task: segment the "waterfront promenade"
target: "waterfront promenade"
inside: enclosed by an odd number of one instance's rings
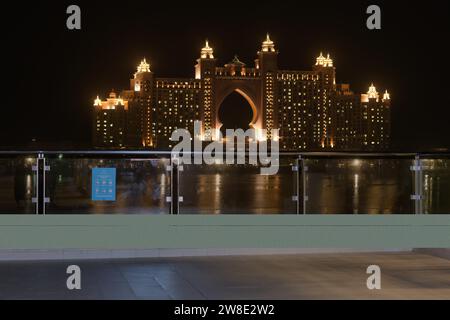
[[[245,256],[158,258],[150,259],[118,260],[15,262],[0,262],[0,299],[450,299],[450,260],[414,252],[386,252],[382,253],[353,253]],[[66,287],[66,267],[72,264],[80,266],[82,275],[81,290],[69,291]],[[368,290],[366,286],[366,267],[373,264],[379,265],[382,273],[381,290]]]

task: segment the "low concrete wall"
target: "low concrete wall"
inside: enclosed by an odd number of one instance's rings
[[[93,249],[116,250],[165,248],[169,249],[186,248],[270,248],[351,248],[362,250],[373,248],[450,248],[450,215],[268,215],[139,215],[69,215],[0,215],[0,250],[26,250],[31,249],[40,250]]]
[[[351,252],[400,251],[410,248],[450,248],[450,215],[255,215],[163,215],[159,216],[123,215],[71,215],[0,215],[0,260],[98,259],[167,257],[274,254],[335,253]],[[386,250],[384,248],[403,248]]]

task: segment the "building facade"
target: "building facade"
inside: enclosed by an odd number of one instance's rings
[[[170,137],[174,129],[185,128],[193,134],[194,121],[199,120],[203,124],[200,139],[207,141],[220,139],[221,120],[218,113],[224,100],[235,91],[244,97],[253,112],[249,127],[255,129],[258,139],[279,139],[281,150],[306,151],[329,150],[383,150],[389,147],[390,133],[390,96],[387,91],[381,96],[372,84],[366,94],[356,94],[351,91],[349,84],[336,84],[336,70],[329,55],[325,56],[321,53],[310,71],[279,70],[278,65],[278,52],[268,34],[258,52],[253,66],[249,67],[237,57],[222,67],[218,65],[213,51],[207,40],[194,67],[194,78],[156,78],[144,58],[130,82],[130,89],[122,91],[117,98],[114,92],[104,102],[97,97],[94,103],[94,146],[102,148],[146,148],[167,149],[173,146]],[[271,129],[280,129],[277,137],[271,137]]]

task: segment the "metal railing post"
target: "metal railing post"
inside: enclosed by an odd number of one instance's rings
[[[169,203],[169,214],[173,214],[173,198],[174,190],[173,165],[174,160],[171,156],[169,165],[166,169],[168,173],[169,171],[170,177],[170,195],[168,196],[166,196],[166,203]]]
[[[171,157],[171,161],[169,169],[170,171],[170,188],[171,192],[170,196],[166,197],[166,202],[170,202],[170,214],[179,214],[179,203],[183,201],[183,197],[179,195],[179,172],[183,170],[182,165],[179,165],[179,161],[176,157]]]
[[[299,158],[301,162],[301,172],[302,192],[302,214],[307,214],[306,209],[308,198],[306,187],[306,174],[308,170],[308,168],[305,164],[305,159],[301,156],[299,156]]]
[[[35,191],[35,196],[32,200],[36,205],[36,214],[45,214],[45,204],[46,200],[45,193],[45,172],[47,168],[45,164],[45,158],[43,153],[38,153],[38,156],[36,160],[36,165],[31,168],[35,173],[36,178]]]
[[[296,214],[299,214],[300,212],[300,204],[299,187],[300,183],[299,170],[299,158],[295,159],[295,163],[292,167],[292,171],[294,174],[295,187],[294,194],[292,197],[292,202],[293,200],[296,204]]]
[[[414,200],[415,214],[423,214],[423,168],[421,160],[419,155],[416,155],[415,158],[413,166],[410,167],[410,170],[414,172],[414,193],[415,194],[411,195],[411,200]]]
[[[39,193],[40,189],[39,187],[40,183],[39,176],[39,161],[40,154],[38,154],[35,165],[32,166],[32,170],[34,174],[34,181],[35,179],[34,188],[34,195],[32,198],[32,203],[36,204],[35,205],[35,213],[38,214],[39,214]]]
[[[50,203],[50,198],[46,196],[46,184],[47,172],[51,171],[50,170],[50,166],[48,164],[47,166],[47,161],[44,154],[42,154],[43,168],[42,176],[43,182],[43,187],[42,196],[43,194],[42,203],[42,213],[45,214],[46,212],[46,204],[49,203]]]

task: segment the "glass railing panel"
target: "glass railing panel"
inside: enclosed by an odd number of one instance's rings
[[[69,158],[62,155],[46,159],[46,163],[50,166],[50,170],[46,174],[46,195],[50,200],[46,207],[46,214],[111,214],[115,213],[122,214],[169,214],[169,205],[166,201],[166,196],[170,195],[170,173],[167,169],[170,164],[170,159],[158,158],[113,159],[107,158]],[[94,168],[104,168],[113,169],[115,188],[109,188],[109,183],[114,184],[110,181],[111,175],[105,179],[97,177]],[[102,198],[102,191],[111,192]],[[95,186],[98,181],[100,187]],[[102,183],[108,188],[103,188]]]
[[[31,200],[35,197],[36,177],[32,167],[36,165],[36,156],[12,156],[8,158],[0,158],[0,214],[36,214],[36,204]]]
[[[422,159],[421,163],[424,169],[423,176],[423,207],[424,213],[437,214],[448,214],[450,211],[450,159],[441,159]]]
[[[183,169],[180,173],[179,183],[180,193],[183,199],[180,205],[180,214],[297,214],[297,203],[292,199],[296,192],[296,173],[292,168],[296,162],[296,157],[281,157],[278,173],[274,175],[261,175],[259,165],[231,165],[223,164],[207,165],[183,164]]]
[[[305,159],[305,164],[308,169],[305,175],[307,200],[306,205],[306,213],[317,214],[414,214],[414,201],[411,200],[411,196],[414,192],[413,174],[411,168],[413,163],[412,159],[385,158],[381,159],[373,158],[320,158],[316,159]]]

